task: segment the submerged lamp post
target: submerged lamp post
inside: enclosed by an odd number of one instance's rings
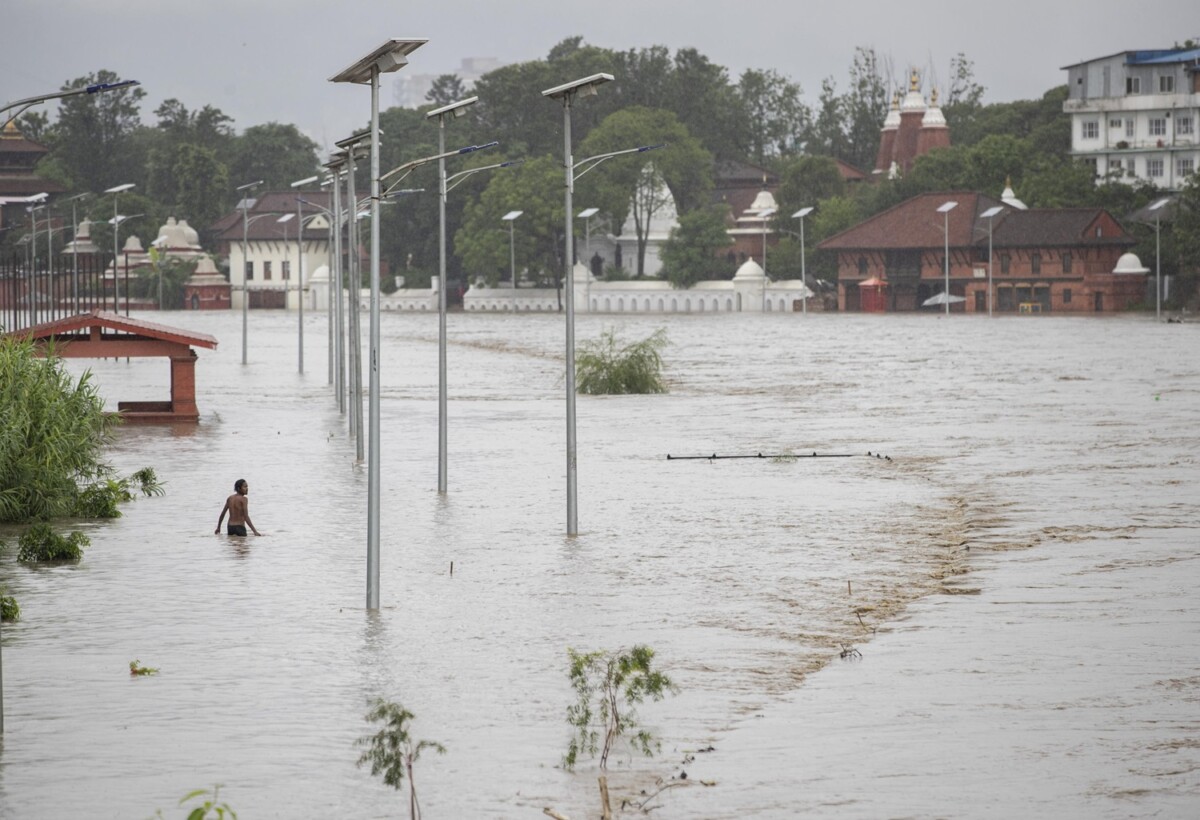
[[[945,313],[948,317],[950,310],[949,278],[948,223],[948,214],[952,210],[959,204],[955,201],[947,201],[937,208],[937,212],[943,213],[944,217],[944,285]]]
[[[767,220],[776,213],[776,208],[766,208],[757,212],[761,220],[762,238],[762,269],[764,275],[762,289],[762,310],[765,312],[767,306],[766,293],[769,277],[767,273]]]
[[[114,211],[113,224],[113,242],[114,250],[113,273],[114,313],[118,310],[116,293],[117,289],[119,250],[119,227],[120,221],[118,210],[119,193],[135,188],[135,183],[125,183],[105,190],[104,192],[113,194]]]
[[[1156,275],[1155,279],[1156,291],[1156,319],[1161,319],[1161,304],[1162,298],[1161,275],[1161,259],[1160,226],[1161,210],[1171,199],[1164,198],[1150,205],[1148,210],[1154,213],[1155,217],[1156,247]]]
[[[523,210],[513,210],[502,216],[500,220],[508,222],[510,237],[510,269],[511,287],[513,291],[514,299],[516,295],[517,280],[515,272],[515,246],[514,223],[523,214]],[[515,310],[515,301],[514,303],[514,312]]]
[[[297,273],[298,317],[298,372],[304,374],[304,347],[303,330],[304,308],[303,278],[304,272],[303,245],[303,235],[304,221],[302,215],[301,204],[298,199],[296,215],[298,224],[297,233],[298,268]],[[304,179],[291,183],[290,187],[295,189],[318,180],[318,176],[311,176]]]
[[[78,256],[78,228],[77,207],[79,200],[92,195],[86,192],[71,197],[64,201],[71,203],[73,227],[72,239],[73,249],[72,255],[73,287],[73,299],[75,312],[79,312]]]
[[[247,364],[248,312],[248,273],[249,269],[248,254],[248,223],[249,191],[262,184],[264,180],[258,180],[235,188],[242,196],[238,206],[243,216],[243,239],[242,243],[243,261],[241,276],[243,280],[242,293],[242,365]]]
[[[563,106],[564,126],[565,215],[565,252],[566,362],[566,458],[567,480],[567,534],[572,537],[578,533],[577,507],[577,466],[574,325],[574,296],[573,187],[577,179],[602,162],[615,156],[651,150],[662,146],[647,146],[608,153],[574,162],[572,150],[571,109],[577,96],[594,96],[599,86],[614,79],[611,74],[598,73],[542,91],[543,96],[559,102]]]
[[[439,387],[438,492],[444,494],[447,490],[447,460],[448,450],[446,333],[447,303],[446,259],[446,215],[447,179],[444,155],[438,161],[439,187],[439,317]],[[467,108],[478,101],[478,96],[473,96],[436,109],[426,114],[427,119],[437,118],[438,127],[438,154],[445,154],[445,128],[447,116],[458,119],[467,113]]]
[[[988,313],[989,317],[993,317],[993,228],[994,218],[1005,209],[1003,206],[993,206],[980,214],[980,217],[988,219],[988,237],[989,241],[988,246]]]
[[[426,39],[390,39],[346,69],[330,78],[331,82],[365,84],[370,86],[371,109],[370,136],[371,233],[370,244],[370,316],[368,506],[367,536],[368,544],[366,609],[379,609],[379,594],[380,407],[379,358],[380,337],[379,318],[380,273],[379,246],[380,242],[379,219],[380,186],[379,169],[379,74],[397,71],[407,64],[407,56],[425,43]]]
[[[814,206],[807,206],[792,214],[792,218],[800,219],[801,259],[802,271],[802,284],[804,289],[802,293],[802,299],[803,313],[807,315],[807,302],[809,295],[809,290],[807,285],[806,268],[805,237],[805,218],[814,210]]]

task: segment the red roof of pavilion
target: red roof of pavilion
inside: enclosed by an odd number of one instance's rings
[[[185,345],[215,349],[218,343],[215,337],[207,334],[196,333],[134,318],[99,309],[47,322],[13,332],[8,335],[28,339],[41,339],[70,333],[94,327],[108,329]]]

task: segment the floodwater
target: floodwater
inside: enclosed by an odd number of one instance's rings
[[[179,797],[215,783],[242,818],[405,817],[406,799],[355,765],[369,698],[390,697],[415,713],[414,736],[447,746],[415,767],[426,818],[537,818],[546,806],[576,820],[600,815],[594,760],[566,773],[558,765],[569,738],[566,651],[651,645],[680,692],[638,712],[663,745],[653,760],[617,750],[608,763],[613,802],[644,801],[655,818],[834,817],[1191,817],[1200,803],[1200,620],[1193,605],[1200,569],[1195,502],[1200,433],[1200,325],[1117,318],[764,315],[578,316],[580,341],[613,327],[629,341],[667,328],[668,395],[578,398],[580,535],[566,538],[562,316],[450,316],[449,494],[437,494],[437,317],[386,313],[382,322],[381,610],[365,611],[366,479],[327,381],[325,316],[306,315],[306,374],[297,374],[295,314],[257,311],[250,316],[249,365],[241,365],[241,314],[168,313],[147,318],[216,335],[220,349],[198,352],[199,426],[122,429],[108,455],[121,473],[153,465],[168,494],[127,504],[121,520],[80,523],[93,543],[77,566],[18,565],[12,529],[0,554],[0,581],[22,604],[22,622],[3,628],[5,736],[0,754],[0,817],[25,818],[181,816]],[[170,381],[163,361],[91,363],[108,401],[165,399]],[[224,498],[244,476],[261,539],[212,534]],[[668,461],[666,455],[816,453],[854,458]],[[161,670],[155,677],[130,678],[132,659]]]

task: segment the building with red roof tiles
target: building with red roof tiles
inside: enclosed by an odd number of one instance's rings
[[[965,299],[950,306],[956,312],[988,312],[989,268],[994,311],[1103,312],[1127,309],[1145,299],[1146,272],[1127,251],[1136,242],[1110,214],[1101,208],[1017,209],[986,195],[963,190],[920,195],[897,205],[819,243],[819,249],[837,254],[839,310],[902,312],[921,310],[926,301],[944,291],[944,250],[949,245],[949,295]],[[993,207],[1004,208],[990,220],[981,215]],[[958,204],[945,215],[937,210],[947,202]],[[863,288],[871,290],[870,297],[864,300]]]

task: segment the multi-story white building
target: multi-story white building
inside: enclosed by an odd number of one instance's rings
[[[1072,117],[1072,155],[1092,165],[1098,177],[1110,176],[1130,182],[1141,179],[1167,190],[1179,190],[1200,167],[1200,48],[1188,48],[1123,52],[1067,66],[1069,93],[1063,109]]]

